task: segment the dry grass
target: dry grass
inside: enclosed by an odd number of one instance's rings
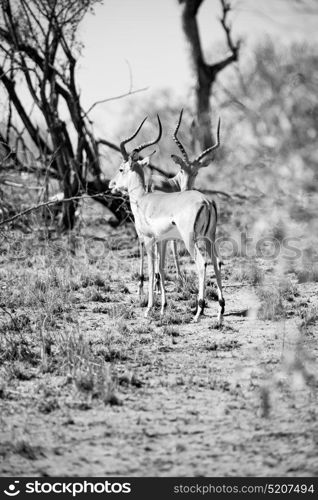
[[[287,317],[289,315],[294,313],[296,314],[300,312],[299,308],[295,309],[296,300],[299,295],[297,285],[289,279],[281,279],[279,282],[261,286],[257,289],[257,293],[260,303],[258,314],[258,318],[265,320],[276,320]]]
[[[262,284],[264,280],[264,272],[255,261],[249,262],[243,261],[237,265],[234,270],[232,274],[232,278],[234,282],[239,282],[243,284],[245,283],[249,283],[254,286],[258,286]]]
[[[85,394],[86,400],[98,399],[108,404],[121,404],[115,393],[115,381],[106,362],[116,358],[114,350],[109,344],[107,353],[102,353],[92,347],[90,342],[81,330],[75,308],[79,301],[78,294],[83,292],[89,302],[108,302],[111,289],[105,271],[103,277],[100,270],[86,261],[80,264],[81,272],[77,272],[79,262],[72,257],[60,259],[60,249],[57,253],[46,241],[47,253],[43,255],[43,248],[37,260],[35,254],[30,265],[25,266],[25,262],[6,267],[5,286],[0,289],[0,300],[2,316],[0,320],[0,358],[2,363],[4,380],[30,380],[42,373],[65,377],[66,384],[64,388],[67,393],[70,389],[75,402],[77,393]],[[50,413],[59,408],[61,394],[55,395],[49,390],[42,390],[38,406],[39,412]],[[126,310],[117,310],[114,305],[108,312],[113,320],[129,315]]]
[[[318,309],[317,305],[311,305],[308,307],[304,308],[302,312],[301,313],[301,321],[300,326],[301,330],[306,329],[311,326],[313,326],[317,323],[318,319]]]
[[[0,453],[8,473],[53,475],[56,471],[39,469],[39,463],[48,454],[46,462],[55,463],[58,471],[81,475],[92,464],[95,474],[105,475],[107,459],[114,464],[113,473],[163,475],[169,472],[181,477],[185,472],[193,476],[252,475],[317,475],[315,441],[317,417],[316,402],[317,379],[316,340],[317,310],[313,300],[317,292],[317,168],[316,147],[317,113],[315,85],[317,78],[317,53],[302,47],[283,54],[265,44],[257,53],[242,81],[232,74],[229,88],[243,106],[237,106],[224,93],[227,86],[215,86],[216,98],[221,107],[226,140],[216,161],[198,179],[198,189],[208,186],[233,193],[232,200],[216,197],[219,215],[218,236],[235,239],[238,244],[222,269],[225,285],[226,315],[223,327],[214,326],[214,311],[208,310],[201,323],[191,325],[197,292],[197,277],[184,246],[180,245],[180,258],[184,279],[176,284],[174,264],[169,260],[168,306],[164,318],[159,317],[159,299],[149,320],[143,319],[145,300],[137,297],[138,244],[132,231],[125,227],[117,231],[94,226],[94,222],[67,237],[42,227],[40,220],[33,216],[18,227],[0,233],[0,388],[1,426],[6,426],[8,438],[2,440]],[[167,123],[173,123],[180,107],[170,96],[164,95],[148,103],[143,95],[142,106],[159,112]],[[264,322],[236,314],[237,310],[246,309],[254,292],[260,303],[258,315]],[[271,256],[262,257],[255,245],[269,236],[280,249]],[[40,434],[65,446],[61,451],[38,444]],[[8,208],[8,196],[2,211],[6,214],[23,203],[33,204],[19,195]],[[253,239],[251,257],[247,259],[242,243],[242,234]],[[94,255],[94,240],[105,238],[105,256]],[[162,141],[160,161],[170,157],[171,145]],[[207,283],[207,299],[216,299],[214,279]],[[284,249],[285,238],[292,238],[300,253]],[[301,74],[306,75],[305,81],[291,87],[289,78]],[[190,130],[191,112],[185,112],[183,130]],[[207,449],[213,449],[215,460],[206,460]],[[134,101],[129,114],[133,122],[136,105]],[[133,469],[128,470],[128,465],[133,450]],[[18,429],[21,435],[10,435],[11,429]],[[264,245],[264,252],[272,252],[271,245]],[[246,113],[253,103],[253,114]],[[97,237],[96,230],[106,232]],[[208,277],[214,274],[208,266]]]
[[[218,411],[225,406],[221,422],[235,408],[244,408],[241,418],[255,417],[255,412],[264,420],[270,420],[275,411],[275,397],[282,397],[283,390],[275,386],[263,389],[258,377],[254,377],[250,388],[244,390],[239,376],[228,376],[232,364],[247,353],[246,335],[250,335],[250,330],[244,330],[245,319],[234,326],[235,318],[227,317],[223,328],[216,328],[214,312],[208,309],[200,324],[191,324],[197,293],[197,273],[188,270],[183,282],[169,282],[167,295],[168,305],[164,318],[160,318],[160,295],[155,297],[157,304],[149,319],[143,319],[144,308],[140,305],[135,282],[124,282],[123,277],[127,271],[124,262],[122,273],[119,268],[113,274],[101,259],[90,264],[83,258],[74,256],[61,259],[51,249],[49,261],[44,254],[29,267],[21,264],[8,266],[1,294],[0,341],[0,404],[7,408],[17,404],[36,415],[37,422],[48,422],[49,430],[54,422],[56,439],[60,442],[62,434],[71,435],[78,422],[87,420],[89,428],[95,413],[103,424],[101,433],[112,435],[107,445],[110,450],[117,433],[111,424],[128,412],[124,427],[128,443],[143,427],[143,440],[154,431],[148,429],[148,422],[155,422],[157,410],[167,403],[178,407],[184,426],[187,419],[194,418],[194,428],[201,425],[196,416],[199,412],[204,415],[211,399],[214,398],[213,415],[219,427]],[[289,316],[291,310],[303,311],[304,339],[309,338],[317,317],[317,310],[300,305],[299,285],[289,279],[279,279],[273,288],[258,285],[263,317],[270,321]],[[15,436],[6,441],[6,457],[17,455],[27,462],[35,462],[48,453],[48,449],[25,433],[23,439]],[[312,391],[315,381],[307,367],[307,359],[298,357],[296,362],[288,367],[290,379],[299,371],[300,361]],[[259,269],[245,264],[240,278],[250,284],[258,284]],[[238,280],[237,267],[228,263],[225,275],[230,283]],[[207,299],[215,299],[215,281],[213,276],[207,279]],[[169,425],[173,431],[174,419],[179,418],[168,410],[162,418],[171,418]],[[203,406],[197,408],[196,397],[208,397]],[[229,312],[233,293],[225,289]],[[146,423],[130,429],[144,415]],[[98,425],[95,432],[103,442]],[[227,403],[222,406],[218,404],[219,398]],[[207,423],[202,423],[204,430],[208,428]]]

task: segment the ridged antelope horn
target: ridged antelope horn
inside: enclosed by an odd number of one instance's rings
[[[156,139],[152,141],[144,143],[134,149],[135,150],[133,151],[138,153],[147,147],[148,147],[157,143],[158,143],[161,138],[162,134],[162,127],[160,119],[158,114],[157,113],[157,117],[159,129],[158,135]]]
[[[217,132],[217,142],[212,146],[203,151],[195,160],[195,161],[199,161],[203,159],[203,157],[207,155],[209,153],[218,148],[220,144],[220,126],[221,120],[220,117],[218,121]]]
[[[177,145],[182,154],[183,157],[186,163],[189,164],[189,159],[184,147],[178,138],[177,135],[182,119],[183,111],[183,109],[181,109],[181,110],[178,122],[175,130],[173,134],[173,139]]]
[[[147,117],[146,116],[137,129],[131,136],[124,140],[120,142],[120,150],[125,161],[127,161],[129,156],[126,150],[125,145],[136,137],[142,127],[144,123],[147,119]]]

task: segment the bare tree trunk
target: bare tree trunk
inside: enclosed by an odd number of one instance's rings
[[[42,151],[47,154],[51,154],[52,152],[50,148],[40,136],[37,128],[33,124],[30,118],[24,108],[15,90],[15,83],[10,78],[6,76],[4,69],[0,65],[0,79],[5,87],[8,94],[9,99],[13,104],[31,138],[35,145]]]
[[[20,119],[24,127],[24,133],[30,137],[38,151],[41,163],[32,166],[31,171],[52,176],[59,181],[65,199],[77,197],[82,193],[95,194],[102,193],[96,199],[112,210],[120,222],[127,219],[127,208],[129,204],[123,204],[123,199],[112,195],[102,175],[98,145],[92,130],[92,123],[82,109],[76,82],[76,30],[83,16],[98,0],[87,0],[80,2],[24,0],[19,0],[19,10],[15,0],[0,0],[0,54],[1,58],[0,71],[0,83],[6,91],[10,104],[10,108]],[[62,226],[65,230],[74,227],[78,199],[60,204]],[[46,129],[42,135],[32,114],[28,114],[25,102],[25,89],[34,103],[38,116],[45,120]],[[118,146],[104,140],[105,145],[119,151]],[[15,84],[18,80],[23,90],[17,93]],[[62,110],[68,112],[67,118],[61,119]],[[26,169],[22,161],[18,170]]]
[[[199,142],[201,149],[206,149],[212,146],[213,144],[212,126],[210,97],[211,95],[212,83],[209,79],[205,78],[199,78],[195,89],[196,95],[196,110],[198,129],[197,127],[196,136]]]
[[[230,55],[222,60],[211,65],[206,63],[203,54],[197,20],[198,11],[204,0],[179,0],[179,4],[183,4],[182,17],[182,24],[185,35],[190,47],[191,59],[195,75],[196,119],[198,126],[196,136],[200,144],[201,150],[211,147],[213,144],[213,139],[211,119],[211,106],[210,102],[212,89],[219,72],[230,64],[238,59],[239,43],[234,44],[231,37],[230,28],[227,23],[227,16],[232,7],[227,0],[220,0],[223,14],[221,19],[221,23],[225,32],[228,46],[231,51]]]

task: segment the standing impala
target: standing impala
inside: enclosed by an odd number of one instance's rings
[[[134,149],[129,155],[126,151],[124,146],[130,139],[121,142],[121,148],[123,159],[118,172],[108,186],[114,191],[128,192],[130,202],[135,221],[136,230],[139,237],[144,243],[147,250],[149,275],[148,306],[145,314],[146,318],[154,305],[154,293],[153,286],[154,280],[155,246],[159,242],[171,239],[182,239],[191,256],[195,261],[197,269],[199,282],[198,297],[198,305],[194,321],[198,321],[199,317],[203,312],[205,305],[205,291],[206,269],[207,264],[204,251],[199,247],[199,243],[203,242],[206,250],[212,261],[214,268],[217,284],[219,305],[218,322],[222,323],[225,304],[223,296],[220,270],[218,266],[215,250],[215,238],[217,218],[217,212],[215,203],[210,201],[199,191],[191,190],[171,193],[157,192],[146,192],[145,180],[143,167],[149,164],[149,157],[139,160],[139,152],[143,149],[158,142],[161,136],[161,123],[158,115],[159,133],[157,138]],[[166,297],[164,277],[164,271],[161,252],[159,252],[159,268],[161,291],[161,314],[163,314],[166,303]],[[145,120],[143,121],[131,138],[135,137],[141,128]]]
[[[217,131],[217,141],[215,145],[207,149],[197,156],[194,160],[190,161],[185,149],[177,136],[182,119],[183,108],[180,113],[177,125],[173,135],[173,139],[181,152],[183,159],[175,155],[171,155],[172,159],[179,165],[180,169],[174,177],[168,178],[159,175],[151,176],[151,180],[148,184],[148,191],[154,192],[159,191],[168,193],[189,190],[193,189],[194,184],[200,168],[205,167],[211,162],[211,158],[207,160],[203,161],[206,156],[219,147],[220,142],[219,138],[220,124],[219,119]],[[140,243],[140,253],[141,257],[139,281],[139,296],[143,291],[144,274],[143,270],[144,254],[144,245],[142,241]],[[181,276],[180,268],[178,259],[176,241],[172,239],[172,250],[178,278],[182,277]],[[156,248],[155,284],[155,290],[160,291],[160,276],[158,266],[158,252]],[[162,256],[163,268],[165,263],[166,248],[167,240],[161,242],[160,249]],[[138,132],[127,140],[123,141],[124,145],[137,135]]]
[[[205,150],[191,161],[190,160],[184,147],[177,136],[182,119],[183,110],[182,108],[176,128],[173,134],[173,139],[177,145],[183,157],[183,159],[176,155],[171,155],[172,159],[180,166],[180,170],[172,179],[168,179],[164,182],[158,183],[152,183],[152,191],[174,192],[181,191],[192,190],[194,186],[195,181],[200,169],[210,164],[212,160],[211,156],[207,157],[213,151],[219,147],[220,143],[220,119],[218,120],[217,133],[217,140],[215,144]],[[173,254],[177,270],[178,277],[181,277],[180,269],[177,254],[176,242],[173,239],[172,246]],[[165,239],[161,244],[162,262],[164,268],[165,261],[166,245],[167,241]],[[155,277],[156,281],[156,289],[160,289],[160,275],[156,267]]]

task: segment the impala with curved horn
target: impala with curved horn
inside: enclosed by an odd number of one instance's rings
[[[150,167],[151,173],[151,178],[146,190],[151,192],[160,191],[169,193],[192,189],[200,167],[204,166],[197,159],[193,161],[194,165],[190,162],[183,146],[179,140],[177,134],[182,120],[183,112],[183,108],[180,113],[176,127],[173,134],[173,138],[184,156],[186,160],[183,164],[181,159],[175,162],[179,164],[180,168],[176,175],[171,178],[158,174],[152,175],[152,170]],[[165,263],[166,247],[167,241],[162,241],[160,247],[156,249],[155,283],[154,290],[160,292],[160,276],[158,268],[158,252],[162,252],[162,262]],[[140,258],[139,283],[138,288],[140,297],[143,293],[144,273],[144,245],[140,239]],[[146,120],[146,117],[133,135],[121,142],[120,148],[124,159],[128,157],[125,147],[126,144],[135,138]],[[172,252],[176,269],[177,277],[181,279],[181,272],[178,257],[176,241],[172,240]],[[204,152],[204,155],[215,149],[219,146],[219,128],[218,130],[218,141],[216,145]]]
[[[186,151],[180,140],[178,139],[177,135],[181,122],[183,110],[181,110],[179,120],[177,126],[173,135],[173,138],[179,149],[182,155],[182,157],[175,155],[171,155],[171,158],[180,166],[183,171],[188,172],[189,177],[191,185],[193,186],[196,177],[199,171],[199,169],[207,166],[211,163],[212,159],[209,155],[220,146],[220,126],[221,122],[220,117],[218,121],[217,132],[217,139],[215,144],[201,152],[197,157],[192,160],[190,160]]]
[[[136,230],[138,235],[145,245],[148,257],[149,281],[149,288],[148,307],[144,316],[148,315],[154,304],[154,293],[153,289],[154,275],[155,245],[162,241],[173,239],[181,239],[192,257],[196,263],[199,282],[198,305],[194,320],[197,321],[204,310],[205,304],[206,257],[199,245],[200,241],[204,242],[205,248],[213,263],[217,284],[219,304],[218,321],[222,322],[225,304],[222,291],[221,276],[214,247],[217,218],[217,211],[215,203],[208,200],[202,193],[193,190],[169,193],[159,192],[146,192],[144,173],[143,167],[149,164],[150,158],[139,159],[138,153],[146,147],[157,143],[160,139],[162,130],[159,115],[158,117],[159,131],[157,139],[141,145],[129,154],[123,149],[123,159],[118,172],[110,182],[109,187],[114,191],[128,192],[131,206],[134,215]],[[166,303],[166,296],[164,278],[164,271],[161,253],[159,251],[159,269],[161,289],[161,314],[163,314]],[[144,120],[135,133],[128,139],[134,138],[140,130]],[[121,149],[128,141],[127,139],[121,143]]]
[[[141,296],[143,292],[144,276],[144,244],[142,236],[137,232],[140,244],[140,259],[139,282],[138,286],[139,292],[139,296]],[[132,135],[120,142],[120,150],[123,157],[124,161],[128,161],[129,157],[125,145],[136,137],[147,119],[146,116],[137,129]],[[157,116],[159,130],[158,137],[153,141],[148,142],[142,144],[132,151],[136,154],[140,153],[144,149],[159,142],[161,138],[162,134],[162,127],[160,119],[158,115]],[[180,271],[179,264],[176,259],[177,272],[179,277]],[[167,183],[169,179],[164,178]],[[172,185],[172,178],[171,183]]]
[[[216,143],[199,154],[194,160],[190,161],[186,150],[177,136],[181,124],[183,113],[183,109],[181,109],[177,125],[173,134],[173,139],[181,152],[183,159],[176,155],[171,155],[172,159],[181,167],[179,171],[172,179],[167,179],[163,182],[157,184],[153,183],[152,188],[152,192],[157,190],[166,192],[181,191],[189,190],[193,189],[196,178],[200,169],[211,163],[212,157],[204,158],[219,147],[220,143],[220,119],[218,120],[217,133],[217,139]],[[176,242],[172,240],[172,251],[177,271],[177,275],[180,279],[181,275],[178,258]],[[162,241],[160,250],[162,254],[162,261],[164,266],[165,261],[166,245],[167,241]],[[159,291],[160,285],[160,276],[157,268],[156,267],[155,278],[155,289]]]

